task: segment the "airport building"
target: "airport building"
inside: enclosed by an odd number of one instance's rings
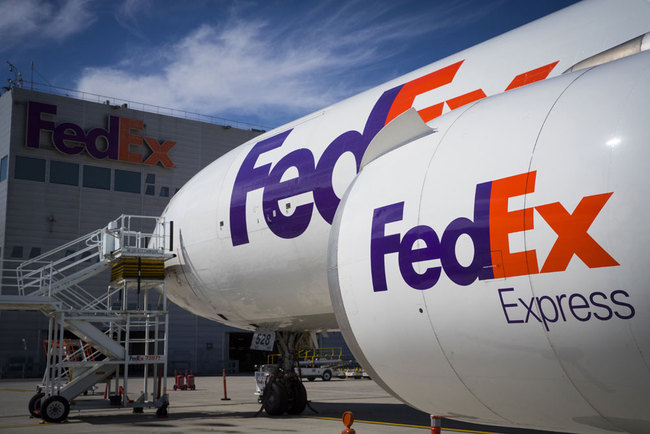
[[[134,110],[132,105],[106,100],[93,101],[21,88],[13,88],[0,96],[0,254],[5,266],[32,258],[100,228],[123,214],[157,216],[180,187],[201,169],[228,151],[262,133],[250,125],[207,122],[144,110]],[[199,318],[170,303],[169,350],[169,371],[190,369],[199,374],[215,374],[225,367],[235,371],[252,369],[251,353],[247,347],[251,334]],[[0,378],[42,376],[46,363],[44,343],[47,339],[48,318],[39,311],[0,311]],[[110,270],[80,284],[89,292],[99,294],[107,290]]]

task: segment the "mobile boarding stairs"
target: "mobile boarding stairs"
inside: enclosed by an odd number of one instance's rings
[[[164,262],[173,256],[172,223],[166,224],[163,218],[123,215],[103,228],[92,232],[42,255],[21,263],[4,260],[0,285],[0,310],[39,310],[49,317],[48,339],[45,343],[47,363],[43,381],[29,403],[29,413],[50,422],[60,422],[67,417],[71,403],[77,408],[106,406],[108,397],[111,404],[134,408],[134,412],[142,412],[143,408],[156,407],[158,415],[165,415],[168,403],[167,386],[167,358],[168,314],[164,275]],[[78,284],[108,269],[111,275],[107,291],[101,295],[91,294]],[[136,383],[140,392],[132,401],[128,394],[129,368],[145,373],[141,381]],[[96,383],[106,383],[103,399],[74,399],[96,388]],[[64,339],[65,329],[76,335],[80,340]],[[133,348],[139,348],[137,355],[132,352]],[[151,289],[160,288],[160,295]]]

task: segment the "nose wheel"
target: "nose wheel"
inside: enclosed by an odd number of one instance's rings
[[[299,377],[291,377],[288,383],[288,390],[289,392],[288,397],[287,410],[286,410],[288,414],[301,414],[304,410],[307,405],[307,392]]]
[[[279,416],[285,413],[292,415],[302,414],[307,405],[307,392],[301,380],[295,375],[280,379],[274,377],[270,377],[270,381],[266,386],[262,398],[262,405],[267,414],[271,416]]]
[[[263,407],[267,414],[271,416],[278,416],[283,414],[286,412],[288,403],[288,394],[286,388],[282,382],[273,380],[265,387],[263,399]]]
[[[308,404],[307,392],[299,376],[294,371],[296,349],[300,340],[310,337],[308,333],[288,332],[277,332],[276,335],[277,342],[281,357],[281,361],[280,365],[274,368],[273,375],[269,376],[261,398],[262,407],[269,416],[277,416],[287,413],[291,415],[296,415],[300,414],[304,411]]]

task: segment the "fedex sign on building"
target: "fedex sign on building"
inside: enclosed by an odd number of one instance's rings
[[[156,138],[144,137],[141,133],[144,128],[144,121],[116,116],[109,116],[107,128],[96,127],[86,131],[77,124],[70,122],[55,123],[52,119],[57,114],[57,106],[38,102],[30,101],[28,105],[26,146],[32,148],[40,148],[40,131],[51,132],[52,145],[61,153],[69,155],[75,155],[84,152],[97,159],[107,159],[149,165],[159,164],[167,168],[176,167],[167,153],[176,145],[175,141],[160,141]],[[135,152],[139,147],[145,147],[145,152]]]

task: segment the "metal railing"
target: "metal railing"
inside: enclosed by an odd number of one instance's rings
[[[319,360],[340,361],[343,355],[342,347],[325,347],[321,348],[317,348],[303,349],[298,351],[295,359],[299,362],[307,362],[314,363]],[[277,364],[281,356],[280,354],[269,354],[267,357],[267,364]]]
[[[80,287],[77,283],[107,268],[116,255],[126,250],[133,250],[155,254],[164,254],[166,245],[171,242],[168,237],[168,231],[162,217],[130,215],[122,215],[102,229],[94,231],[27,261],[3,260],[1,266],[0,295],[37,296],[48,296],[62,302],[65,310],[99,310],[106,311],[111,309],[111,298],[117,289],[97,297]]]
[[[123,406],[127,405],[129,365],[143,365],[144,397],[148,397],[149,370],[162,373],[162,381],[167,382],[167,360],[168,312],[164,283],[156,308],[150,309],[150,292],[158,289],[158,281],[142,289],[143,308],[140,308],[140,279],[138,274],[137,291],[129,291],[129,282],[123,279],[112,280],[107,290],[97,297],[76,284],[112,266],[127,267],[134,259],[149,258],[150,263],[161,264],[173,256],[165,247],[171,245],[172,228],[168,229],[163,218],[146,216],[122,215],[103,228],[85,235],[27,261],[4,260],[0,262],[0,302],[3,308],[40,309],[49,317],[48,337],[46,344],[47,367],[39,390],[49,396],[58,394],[69,401],[113,374],[116,390],[121,380],[124,391]],[[154,381],[152,398],[141,402],[137,405],[159,406],[169,402],[163,390]],[[74,342],[64,337],[66,328],[85,338]],[[133,300],[137,300],[137,309],[129,308]]]
[[[125,248],[146,249],[156,251],[160,253],[164,252],[167,242],[167,230],[162,217],[158,217],[131,215],[122,215],[108,225],[105,230],[113,234],[117,241],[116,247],[121,248]]]
[[[19,295],[53,295],[57,290],[76,284],[75,277],[82,279],[84,275],[83,270],[90,268],[103,268],[105,260],[102,256],[102,230],[96,230],[36,257],[20,264],[17,268],[17,277],[19,288]]]
[[[249,122],[235,120],[211,115],[202,114],[187,110],[166,107],[133,101],[128,99],[112,97],[73,89],[65,88],[37,82],[27,82],[32,90],[79,99],[86,101],[106,104],[114,108],[126,108],[138,110],[146,112],[209,123],[229,127],[227,126],[255,131],[269,131],[271,127]]]

